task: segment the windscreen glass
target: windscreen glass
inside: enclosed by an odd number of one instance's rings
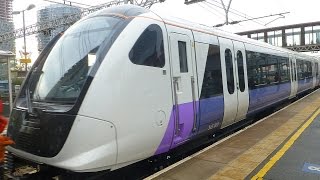
[[[107,41],[111,41],[114,33],[119,30],[117,28],[120,26],[122,19],[111,17],[101,16],[99,17],[94,17],[80,22],[68,29],[55,45],[52,49],[47,58],[42,66],[41,70],[37,70],[39,75],[37,79],[36,86],[31,98],[34,101],[57,102],[67,102],[74,103],[78,97],[92,67],[95,64],[97,53],[101,44]]]

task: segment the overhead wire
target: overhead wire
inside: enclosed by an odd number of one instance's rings
[[[239,16],[246,19],[250,19],[248,18],[247,17],[236,12],[234,12],[229,10],[229,12]],[[210,2],[207,2],[207,0],[205,2],[213,6],[220,8],[221,9],[225,9],[222,7],[217,5]],[[257,21],[254,20],[252,21],[262,26],[263,26],[265,25]],[[220,5],[222,4],[220,3],[219,3]],[[230,20],[232,20],[231,18]]]
[[[204,2],[205,5],[214,10],[217,10],[215,8],[210,5],[213,5],[205,1]],[[225,20],[225,14],[221,12],[217,11],[218,12],[222,15]],[[216,7],[217,7],[223,10],[223,7],[215,6]],[[230,20],[232,20],[231,18]],[[206,3],[207,4],[205,4],[205,3]]]
[[[224,22],[225,18],[225,14],[216,10],[216,9],[209,5],[205,4],[205,2],[200,2],[196,4],[210,13],[218,17],[220,17]],[[236,25],[243,27],[243,25],[239,24],[233,24]],[[217,12],[219,14],[217,14],[213,12]],[[231,20],[233,21],[234,20],[230,19]],[[209,8],[206,8],[207,7]]]
[[[230,10],[234,11],[238,13],[243,14],[244,17],[251,18],[255,18],[247,14],[235,9],[230,7]],[[219,4],[220,4],[222,3],[216,0],[210,0]],[[262,22],[260,21],[260,23],[264,23]]]
[[[204,4],[213,10],[217,10],[211,6],[207,4]],[[223,17],[224,20],[225,18],[225,14],[224,13],[220,13]],[[242,27],[244,26],[240,24],[239,24],[234,24]],[[230,18],[229,18],[232,22],[234,20]],[[223,10],[223,7],[218,7],[221,9],[222,8]],[[208,3],[206,1],[203,3]],[[218,10],[217,12],[219,12]],[[220,25],[222,25],[221,23]],[[217,7],[217,6],[216,5],[216,7]]]
[[[203,3],[203,6],[202,3],[197,3],[198,6],[199,4],[199,6],[207,11],[212,14],[216,16],[222,17],[220,18],[224,20],[225,19],[225,15],[224,15],[221,13],[217,11],[213,11],[209,9],[214,9],[209,6]],[[218,13],[215,13],[216,12]]]

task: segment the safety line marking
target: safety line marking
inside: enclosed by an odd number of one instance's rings
[[[268,163],[264,165],[264,166],[256,175],[251,178],[251,180],[254,180],[263,179],[263,178],[266,174],[275,164],[286,152],[294,143],[300,136],[305,130],[314,120],[319,114],[320,112],[320,108],[318,108],[313,114],[303,125],[295,134],[291,136],[291,137],[276,154],[271,158],[270,159]]]

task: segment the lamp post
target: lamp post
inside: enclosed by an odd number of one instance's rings
[[[27,56],[26,43],[26,36],[25,21],[25,16],[24,12],[30,10],[34,8],[35,6],[34,4],[30,4],[27,8],[21,11],[13,11],[12,15],[13,14],[14,15],[22,13],[23,19],[23,30],[24,46],[24,57],[25,61],[27,60]],[[27,73],[27,62],[25,62],[25,70]]]

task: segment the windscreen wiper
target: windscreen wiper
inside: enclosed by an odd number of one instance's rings
[[[28,111],[29,114],[32,114],[33,112],[32,108],[32,104],[31,100],[29,87],[27,87],[26,90],[26,99]]]

